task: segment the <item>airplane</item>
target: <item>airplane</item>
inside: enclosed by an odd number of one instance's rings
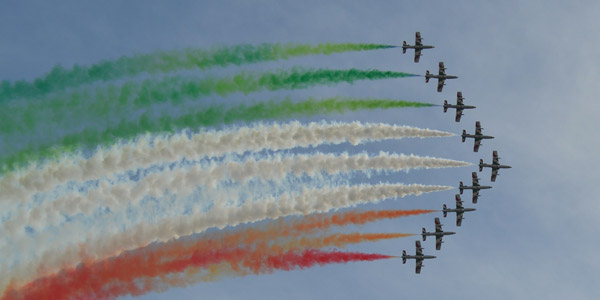
[[[461,116],[464,114],[462,113],[464,109],[473,109],[477,107],[473,106],[465,105],[463,103],[463,99],[462,92],[458,91],[460,92],[457,92],[457,101],[456,105],[448,104],[448,100],[444,100],[444,106],[443,104],[444,112],[445,113],[446,113],[448,108],[455,108],[456,110],[456,115],[455,120],[456,122],[460,122]]]
[[[426,83],[430,81],[428,80],[432,78],[436,79],[437,77],[438,81],[437,90],[438,92],[442,92],[443,86],[445,85],[444,82],[447,79],[455,79],[459,77],[452,75],[446,75],[445,70],[444,64],[443,62],[439,62],[439,71],[438,75],[432,74],[427,70],[425,75]]]
[[[418,63],[421,55],[421,50],[424,49],[430,49],[435,47],[433,46],[427,45],[423,45],[422,43],[422,39],[420,33],[421,32],[416,32],[415,35],[415,45],[410,45],[406,43],[406,41],[403,42],[403,47],[402,45],[403,53],[406,53],[407,48],[408,49],[415,49],[415,53],[414,60],[415,63]]]
[[[491,180],[494,183],[498,174],[498,170],[501,169],[508,168],[512,168],[511,166],[505,165],[501,165],[499,162],[499,158],[496,150],[494,150],[493,153],[493,160],[492,164],[487,164],[483,163],[483,159],[480,159],[479,168],[479,172],[481,172],[482,171],[484,167],[488,167],[492,169]]]
[[[435,219],[435,232],[427,232],[425,228],[422,228],[422,235],[423,241],[425,241],[427,236],[435,236],[436,238],[436,250],[440,250],[441,248],[441,244],[443,243],[442,239],[444,235],[454,235],[455,233],[456,232],[451,232],[443,231],[442,229],[442,225],[439,218],[437,216]]]
[[[448,209],[445,203],[443,206],[443,214],[444,218],[446,217],[448,212],[455,212],[456,214],[456,226],[460,227],[463,219],[463,213],[466,212],[470,211],[474,211],[477,209],[473,208],[465,208],[462,206],[462,202],[463,203],[459,194],[455,194],[456,202],[456,208],[454,209]]]
[[[463,183],[461,180],[459,187],[460,194],[463,194],[463,190],[467,189],[471,189],[473,191],[473,195],[472,202],[477,204],[477,200],[479,195],[479,191],[483,189],[490,189],[493,187],[489,186],[481,186],[479,183],[479,178],[477,178],[477,174],[476,172],[472,172],[472,176],[473,182],[472,186],[467,186],[463,185]]]
[[[474,146],[473,150],[474,152],[478,152],[479,147],[482,145],[481,142],[482,139],[494,139],[494,137],[492,136],[484,135],[482,134],[482,130],[483,128],[481,126],[480,121],[476,121],[476,123],[475,134],[468,134],[467,135],[466,130],[463,129],[462,136],[462,142],[466,142],[466,138],[473,138],[474,140]]]
[[[417,240],[415,243],[416,249],[416,253],[414,256],[410,255],[407,255],[405,250],[402,251],[402,258],[403,264],[405,264],[407,259],[415,259],[416,263],[416,267],[415,272],[416,274],[420,274],[421,268],[425,266],[421,262],[425,259],[432,259],[436,258],[436,256],[428,255],[424,255],[423,252],[420,241]]]

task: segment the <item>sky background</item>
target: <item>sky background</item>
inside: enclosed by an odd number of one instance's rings
[[[389,141],[357,146],[318,147],[320,151],[350,153],[389,151],[443,157],[477,163],[480,158],[489,163],[492,150],[498,150],[503,162],[514,168],[501,171],[493,189],[483,191],[478,204],[464,203],[478,210],[467,214],[461,228],[456,228],[453,214],[444,220],[445,228],[458,234],[446,238],[441,251],[436,251],[432,241],[424,242],[425,252],[439,257],[426,262],[421,275],[414,274],[414,261],[402,266],[401,259],[310,268],[306,270],[233,278],[145,295],[139,299],[235,299],[239,298],[286,299],[440,298],[487,299],[527,298],[572,299],[598,299],[600,292],[597,283],[600,266],[598,231],[600,227],[597,175],[598,163],[597,153],[600,104],[597,99],[600,3],[596,1],[506,1],[494,3],[487,1],[189,1],[166,2],[152,1],[106,1],[84,4],[77,1],[0,1],[0,80],[34,79],[59,63],[65,66],[93,64],[99,60],[158,50],[269,42],[295,42],[300,43],[345,42],[400,44],[405,40],[413,45],[415,31],[420,31],[426,44],[433,44],[437,48],[425,51],[419,64],[413,63],[413,50],[404,55],[397,49],[310,57],[206,71],[220,74],[298,66],[337,68],[371,68],[424,74],[427,69],[436,72],[438,61],[445,61],[448,73],[461,78],[449,81],[440,94],[433,83],[425,84],[423,77],[363,82],[295,91],[265,92],[207,100],[212,102],[261,100],[287,96],[294,98],[341,96],[391,98],[440,104],[446,99],[455,103],[456,91],[462,91],[467,103],[479,109],[466,111],[460,123],[455,123],[453,111],[444,115],[441,107],[362,112],[330,116],[328,120],[380,121],[460,133],[464,129],[472,133],[476,119],[482,122],[484,133],[496,136],[493,141],[484,141],[479,153],[472,153],[472,141],[462,144],[459,137],[441,139]],[[372,182],[380,181],[453,185],[462,180],[468,183],[475,166],[457,169],[425,170],[361,179]],[[423,226],[432,231],[436,213],[345,229],[366,232],[419,232]],[[367,209],[441,208],[443,202],[453,207],[455,190],[360,207]],[[414,237],[348,247],[352,250],[398,255],[404,249],[414,254]],[[483,184],[489,184],[490,170],[479,173]],[[323,120],[322,116],[301,121]]]

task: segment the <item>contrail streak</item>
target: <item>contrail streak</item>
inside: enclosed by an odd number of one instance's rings
[[[283,124],[242,126],[220,131],[204,131],[190,135],[186,132],[170,135],[148,135],[137,140],[105,148],[101,148],[88,158],[81,154],[73,155],[61,155],[58,161],[52,161],[40,166],[31,163],[27,169],[7,173],[0,178],[0,202],[20,202],[29,200],[35,193],[48,191],[57,185],[74,180],[89,180],[135,168],[145,168],[155,163],[179,161],[184,158],[192,160],[207,156],[218,156],[228,153],[243,153],[247,151],[259,151],[265,149],[275,150],[290,149],[296,147],[313,147],[322,144],[339,144],[345,142],[355,144],[388,139],[447,137],[455,134],[441,131],[403,126],[390,125],[381,123],[364,123],[315,122],[304,125],[298,122]]]
[[[183,128],[196,128],[200,126],[211,126],[241,121],[248,122],[266,119],[286,119],[294,117],[319,115],[369,109],[383,109],[413,107],[431,107],[435,104],[391,99],[365,98],[335,97],[321,99],[311,98],[300,101],[292,101],[289,97],[283,100],[261,101],[251,105],[243,104],[231,106],[225,105],[212,105],[206,108],[196,109],[192,112],[175,117],[166,114],[159,117],[154,116],[150,113],[143,114],[137,123],[132,121],[127,133],[131,135],[141,132],[158,132],[171,131]],[[70,114],[69,118],[57,118],[52,110],[50,112],[29,107],[27,111],[21,115],[13,110],[9,111],[10,115],[0,119],[0,134],[9,135],[16,135],[30,133],[30,128],[42,125],[46,131],[48,127],[64,128],[66,126],[75,126],[93,117],[105,121],[110,116],[123,115],[122,120],[130,112],[126,110],[93,110],[93,115],[86,116],[86,112],[74,113],[71,107],[66,108]],[[114,138],[125,138],[129,137],[112,130],[104,135],[110,134]],[[33,117],[36,113],[40,116]],[[32,116],[27,118],[22,115]]]
[[[7,270],[0,270],[3,273],[10,272],[14,281],[21,282],[26,282],[35,277],[45,276],[62,268],[75,266],[78,262],[88,259],[101,259],[118,255],[124,251],[134,249],[145,246],[153,242],[164,242],[179,237],[202,232],[209,228],[219,228],[268,219],[274,219],[291,215],[304,215],[322,212],[369,203],[374,203],[387,199],[438,191],[453,189],[448,186],[433,186],[414,184],[409,185],[399,184],[388,184],[366,185],[358,185],[316,189],[305,189],[302,193],[295,195],[284,195],[276,199],[271,197],[260,201],[247,202],[239,206],[227,207],[217,201],[209,212],[166,219],[157,224],[148,224],[140,223],[127,230],[108,236],[102,232],[95,236],[89,236],[85,238],[85,248],[81,248],[77,243],[65,244],[57,240],[51,245],[45,249],[38,248],[38,256],[29,258],[24,262]],[[0,280],[0,286],[6,286],[9,278]]]
[[[250,159],[240,162],[214,163],[210,165],[197,165],[193,167],[168,170],[151,174],[135,182],[123,182],[111,186],[105,185],[99,185],[97,189],[89,189],[84,196],[76,192],[62,196],[55,200],[44,204],[37,210],[21,209],[19,216],[15,215],[3,224],[3,228],[7,230],[11,236],[25,233],[24,226],[29,226],[37,230],[43,229],[33,225],[34,221],[42,227],[55,225],[56,218],[63,219],[63,215],[87,214],[95,211],[101,206],[106,206],[112,211],[116,211],[130,205],[137,206],[144,196],[160,197],[166,189],[177,191],[177,195],[186,195],[191,193],[199,186],[209,186],[216,187],[217,182],[224,180],[231,180],[244,183],[253,178],[259,178],[263,180],[275,180],[283,178],[290,172],[297,176],[303,175],[314,176],[319,172],[334,174],[356,171],[381,170],[397,171],[422,168],[440,168],[470,166],[470,163],[440,158],[401,155],[381,152],[378,156],[370,156],[365,153],[351,156],[346,153],[340,155],[319,153],[308,155],[277,155],[269,159]],[[108,201],[102,199],[114,199]]]
[[[284,252],[262,247],[256,249],[239,248],[229,249],[213,249],[208,252],[198,251],[171,261],[157,263],[160,255],[137,257],[130,255],[124,255],[94,264],[84,264],[75,269],[64,270],[57,274],[36,280],[21,288],[17,289],[11,287],[4,292],[2,300],[15,299],[70,299],[74,297],[79,297],[87,299],[111,299],[128,294],[133,295],[140,295],[154,290],[163,289],[162,285],[171,283],[169,277],[164,275],[176,274],[190,269],[194,273],[201,269],[225,262],[230,265],[233,275],[243,276],[249,273],[257,274],[270,273],[276,270],[283,270],[288,271],[298,268],[302,269],[318,265],[333,263],[345,263],[353,261],[371,261],[381,259],[393,258],[393,256],[352,252],[324,251],[313,249],[296,249]],[[154,277],[160,281],[150,284],[146,280],[143,285],[141,290],[138,281]]]
[[[120,78],[134,76],[144,72],[152,74],[170,72],[182,69],[186,70],[195,69],[201,70],[217,66],[238,65],[269,61],[281,60],[301,56],[321,54],[329,54],[353,51],[364,51],[391,48],[396,46],[377,44],[353,43],[326,43],[314,45],[304,44],[265,44],[255,45],[240,45],[220,47],[214,47],[210,49],[187,48],[182,50],[160,51],[152,53],[129,56],[123,56],[116,60],[106,60],[90,66],[82,66],[76,65],[72,68],[66,69],[59,65],[55,66],[49,73],[42,77],[36,78],[32,83],[23,80],[12,83],[4,80],[0,86],[0,104],[10,99],[37,97],[56,91],[60,91],[70,87],[101,81],[107,81]]]
[[[175,117],[165,114],[156,117],[153,112],[145,112],[139,119],[128,121],[122,119],[111,127],[103,129],[88,129],[62,136],[65,128],[77,128],[88,120],[95,118],[101,123],[105,123],[108,118],[119,114],[128,115],[129,110],[91,110],[94,115],[86,115],[89,111],[82,113],[75,113],[69,108],[72,117],[64,118],[49,116],[47,111],[39,111],[43,116],[28,119],[30,124],[24,124],[23,119],[16,113],[11,111],[12,116],[19,127],[9,125],[5,126],[0,125],[0,131],[13,131],[12,136],[5,139],[8,145],[11,139],[22,140],[22,136],[29,132],[29,127],[38,125],[44,130],[44,141],[39,145],[19,150],[15,153],[7,154],[0,158],[0,165],[10,170],[27,163],[47,157],[51,158],[59,150],[65,153],[113,144],[117,140],[127,140],[148,132],[157,133],[170,133],[185,129],[190,129],[242,122],[250,122],[269,119],[280,120],[298,117],[303,117],[369,109],[383,109],[407,107],[426,107],[432,105],[427,103],[402,101],[389,99],[358,99],[338,97],[319,100],[312,98],[294,103],[290,100],[261,102],[253,105],[240,104],[235,106],[215,105],[200,109],[193,109],[189,112]],[[9,121],[0,119],[0,123]],[[107,115],[102,116],[102,111]]]
[[[138,122],[128,122],[123,119],[123,114],[127,115],[139,108],[147,108],[154,105],[168,102],[177,105],[186,100],[217,94],[223,96],[236,92],[249,93],[264,90],[303,89],[316,85],[331,85],[343,82],[352,83],[358,80],[371,80],[410,77],[417,75],[407,73],[390,71],[349,69],[345,70],[311,69],[292,69],[263,73],[243,73],[233,76],[221,78],[208,77],[201,79],[191,79],[180,77],[172,77],[159,80],[147,80],[141,83],[131,82],[125,84],[119,89],[111,86],[108,89],[114,92],[97,91],[95,96],[87,91],[60,96],[46,101],[38,101],[28,106],[26,102],[23,109],[45,114],[52,113],[52,119],[67,119],[72,115],[91,120],[98,120],[99,124],[107,124],[108,129],[100,131],[89,126],[80,133],[74,133],[39,145],[30,143],[8,156],[2,158],[3,163],[10,169],[26,162],[28,158],[41,158],[50,157],[57,152],[73,151],[81,148],[88,150],[96,146],[109,144],[120,138],[127,138],[137,134],[136,126],[153,120],[153,114],[144,115]],[[10,114],[0,118],[0,120],[10,120],[14,114],[17,119],[5,127],[13,130],[20,127],[24,123],[26,131],[38,119],[48,119],[43,117],[19,118],[19,110],[15,107],[8,110]],[[106,117],[97,118],[96,114],[103,111],[117,118],[115,122]],[[2,151],[8,153],[7,148]],[[27,122],[22,122],[24,118]]]
[[[343,226],[349,224],[362,224],[384,218],[396,218],[433,212],[431,210],[382,210],[378,211],[353,211],[341,213],[308,215],[298,219],[287,220],[283,219],[273,220],[262,226],[226,231],[220,231],[202,235],[192,239],[188,238],[173,240],[158,246],[150,246],[123,253],[121,256],[100,261],[90,262],[85,262],[74,270],[66,270],[39,280],[34,285],[29,284],[17,291],[6,292],[5,296],[15,292],[21,295],[38,296],[45,290],[67,290],[70,294],[101,295],[94,287],[106,287],[107,282],[115,280],[114,274],[121,274],[118,279],[120,285],[124,287],[134,279],[138,279],[143,276],[156,276],[171,272],[180,272],[182,269],[167,269],[164,261],[170,261],[170,267],[177,266],[172,261],[176,259],[181,259],[192,255],[203,256],[211,255],[215,249],[233,249],[273,241],[277,242],[278,248],[271,247],[271,253],[283,249],[287,251],[309,247],[320,248],[332,245],[339,247],[352,243],[410,236],[402,233],[348,234],[335,234],[326,236],[297,238],[300,236],[326,230],[332,226]],[[72,283],[84,273],[93,274],[93,278],[86,278],[82,287]],[[69,285],[63,289],[58,287],[61,283]],[[276,241],[287,237],[293,237],[280,242]],[[124,295],[120,293],[112,296]],[[131,291],[130,287],[126,290]]]

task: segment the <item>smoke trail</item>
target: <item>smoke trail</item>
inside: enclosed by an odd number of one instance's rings
[[[333,84],[341,82],[347,82],[351,83],[356,80],[393,78],[408,77],[417,75],[399,72],[372,70],[305,70],[292,69],[272,73],[256,74],[239,74],[233,77],[220,79],[209,78],[201,80],[187,80],[177,77],[164,79],[160,81],[147,80],[142,84],[133,83],[124,85],[120,93],[116,93],[114,99],[107,99],[102,96],[102,109],[92,109],[84,102],[95,97],[86,96],[69,95],[68,98],[79,98],[78,102],[71,99],[70,103],[79,103],[78,107],[83,110],[82,115],[91,118],[95,117],[88,112],[106,111],[116,113],[130,111],[129,104],[146,107],[158,103],[163,103],[169,101],[175,104],[179,103],[185,99],[193,99],[215,93],[224,95],[235,92],[248,93],[264,89],[272,90],[305,88],[318,84]],[[71,152],[81,148],[88,148],[112,143],[121,138],[131,138],[141,131],[137,127],[146,127],[147,123],[151,127],[166,127],[152,121],[152,117],[144,114],[138,122],[126,122],[123,118],[119,124],[114,124],[103,132],[88,127],[79,133],[65,136],[59,141],[53,141],[42,146],[30,145],[15,153],[2,159],[3,163],[0,169],[12,169],[31,160],[56,157],[57,153]],[[36,107],[35,110],[40,112],[52,110],[53,100],[42,104],[49,107]],[[175,129],[168,127],[160,129],[164,132],[171,132]],[[198,122],[188,119],[182,119],[181,123]],[[68,106],[67,110],[72,114],[75,107]],[[11,113],[18,114],[15,109],[11,109]],[[59,114],[56,119],[65,118]],[[55,101],[63,102],[62,97]],[[134,95],[128,97],[122,95]]]
[[[390,71],[349,69],[345,70],[313,69],[295,68],[262,73],[244,72],[228,77],[216,77],[208,76],[201,78],[187,78],[179,76],[169,77],[157,80],[149,79],[142,82],[128,82],[118,87],[113,85],[96,89],[95,93],[87,90],[64,93],[42,101],[22,101],[13,106],[8,110],[0,110],[1,118],[3,127],[22,127],[21,123],[25,119],[26,130],[35,125],[35,119],[51,112],[54,119],[80,115],[92,118],[99,112],[121,115],[125,112],[129,112],[138,107],[148,107],[154,104],[164,103],[181,104],[184,100],[194,99],[215,94],[223,96],[236,92],[249,93],[263,90],[302,89],[317,85],[331,85],[343,82],[352,83],[358,80],[368,80],[387,79],[419,76],[414,74]]]
[[[352,211],[343,213],[321,214],[306,215],[297,220],[279,219],[270,221],[258,228],[253,227],[244,229],[239,229],[227,232],[221,231],[203,234],[198,239],[179,239],[167,242],[160,247],[162,258],[182,257],[192,249],[229,249],[246,245],[254,245],[258,243],[275,242],[279,239],[288,237],[295,238],[328,230],[331,226],[344,226],[350,224],[361,225],[366,223],[388,218],[398,218],[434,212],[431,210],[381,210],[379,211]],[[360,238],[368,240],[378,238],[393,238],[410,236],[410,234],[378,234],[360,235]],[[346,240],[352,240],[360,234],[332,235],[322,240],[329,241],[337,239]],[[304,247],[317,247],[317,244],[311,244]],[[342,247],[346,244],[334,244],[338,247]]]
[[[286,59],[294,57],[309,55],[338,53],[352,51],[362,51],[391,48],[395,46],[390,45],[353,43],[328,43],[313,45],[312,44],[275,44],[241,45],[222,47],[217,47],[210,49],[198,49],[190,48],[182,50],[161,51],[148,54],[134,55],[130,57],[123,56],[116,60],[102,62],[89,66],[82,66],[76,65],[70,69],[66,69],[59,65],[55,66],[49,73],[42,77],[36,78],[32,83],[23,80],[12,83],[5,80],[0,86],[0,103],[17,98],[38,97],[56,91],[60,91],[70,87],[101,81],[107,81],[124,77],[130,77],[142,73],[148,73],[152,74],[169,72],[181,69],[205,69],[217,66],[237,65]]]
[[[43,274],[47,272],[53,272],[62,267],[68,267],[87,258],[100,259],[117,255],[125,250],[139,248],[154,242],[166,241],[175,238],[201,232],[213,227],[219,228],[268,219],[274,219],[291,215],[303,215],[350,207],[365,203],[375,203],[385,199],[401,197],[451,189],[449,186],[433,186],[414,184],[409,185],[397,184],[380,184],[376,185],[361,185],[305,190],[300,195],[290,196],[284,195],[278,199],[270,198],[263,201],[247,202],[240,206],[226,207],[222,205],[223,201],[217,201],[209,212],[167,219],[158,224],[138,224],[129,229],[107,237],[101,233],[98,237],[87,236],[85,249],[81,249],[78,245],[73,243],[66,245],[56,240],[46,249],[38,248],[39,256],[31,258],[11,271],[15,278],[27,280],[38,270]],[[39,267],[41,262],[45,262],[43,270]]]
[[[388,99],[375,99],[365,98],[359,99],[344,97],[332,97],[323,99],[310,98],[299,102],[294,102],[289,98],[279,101],[273,101],[259,102],[253,105],[242,104],[237,106],[215,105],[193,112],[174,117],[167,115],[159,117],[154,117],[149,113],[145,113],[138,122],[130,122],[128,136],[124,136],[118,132],[108,131],[100,135],[108,135],[114,138],[128,138],[141,132],[157,132],[174,131],[185,128],[196,128],[200,126],[211,126],[236,122],[250,122],[265,119],[286,119],[295,117],[319,115],[369,109],[383,109],[413,107],[429,107],[434,105],[427,103]],[[11,111],[7,118],[3,118],[4,126],[0,126],[0,133],[10,134],[25,133],[31,128],[40,125],[47,129],[49,125],[61,127],[61,119],[55,120],[50,124],[44,120],[45,111],[38,111],[41,115],[35,118],[28,118],[27,126],[13,126],[9,123],[21,124],[24,118]],[[74,113],[70,110],[73,116],[66,121],[73,124],[78,124],[90,117],[83,113]],[[118,112],[107,110],[94,110],[93,118],[106,119],[108,115],[112,116]],[[70,140],[77,140],[77,135],[70,135]],[[24,114],[34,115],[33,111]]]
[[[96,211],[99,207],[107,207],[112,211],[117,211],[126,207],[132,211],[138,211],[137,206],[143,197],[150,195],[156,197],[161,197],[166,189],[175,190],[178,195],[186,195],[191,193],[199,186],[210,186],[215,187],[220,180],[231,180],[245,183],[254,177],[263,180],[273,180],[277,183],[284,184],[279,179],[283,179],[290,172],[297,176],[303,175],[314,176],[319,172],[334,174],[356,171],[379,170],[401,171],[416,168],[439,168],[469,166],[470,164],[466,162],[438,158],[400,155],[381,152],[378,156],[370,156],[365,153],[351,156],[346,153],[340,155],[319,153],[311,155],[277,155],[268,159],[249,159],[241,162],[231,161],[223,163],[213,163],[209,165],[197,165],[190,168],[171,169],[151,174],[135,182],[122,182],[111,186],[102,184],[96,189],[88,189],[83,196],[76,191],[62,196],[53,201],[45,203],[38,209],[33,211],[28,208],[20,210],[20,216],[16,214],[3,224],[3,228],[7,230],[13,236],[25,232],[24,227],[28,226],[37,230],[43,229],[33,226],[34,221],[42,227],[52,226],[58,217],[62,220],[64,216],[83,214]],[[17,228],[22,231],[16,233]]]
[[[140,223],[124,231],[108,236],[102,230],[95,236],[85,236],[85,250],[76,243],[65,244],[56,239],[50,244],[35,249],[39,255],[29,258],[23,263],[9,270],[14,279],[29,281],[33,275],[43,276],[52,273],[61,268],[71,267],[79,262],[88,259],[101,259],[118,255],[124,251],[134,249],[145,246],[153,242],[164,242],[179,237],[202,232],[209,228],[221,228],[268,219],[275,219],[291,215],[304,215],[322,212],[369,203],[376,203],[385,199],[401,197],[451,189],[449,186],[433,186],[414,184],[409,185],[397,184],[380,184],[376,185],[365,185],[343,186],[319,189],[306,189],[299,195],[284,195],[277,199],[271,198],[253,202],[247,202],[240,206],[225,206],[220,202],[216,202],[208,212],[171,218],[164,220],[158,224],[148,224]],[[5,286],[8,282],[0,278],[0,286]]]
[[[425,138],[454,136],[453,134],[441,131],[403,126],[398,126],[379,123],[361,123],[315,122],[303,125],[297,121],[283,124],[243,126],[220,131],[204,131],[190,135],[186,132],[172,135],[153,135],[139,138],[138,140],[116,145],[109,148],[101,148],[89,158],[81,154],[73,155],[64,155],[56,162],[51,161],[41,166],[30,164],[28,168],[19,172],[11,172],[0,178],[0,201],[21,201],[30,199],[33,194],[50,190],[54,186],[73,180],[87,180],[101,177],[113,172],[120,172],[134,168],[144,168],[159,162],[170,161],[178,161],[184,158],[194,160],[206,156],[218,156],[228,153],[242,153],[246,151],[259,151],[264,149],[277,150],[315,146],[322,144],[337,144],[350,141],[353,145],[370,141],[411,137]],[[8,169],[6,164],[4,168],[5,173]]]
[[[119,126],[100,130],[88,129],[59,138],[59,144],[49,144],[23,149],[12,155],[7,155],[2,158],[4,168],[10,170],[26,163],[30,163],[37,158],[52,157],[58,150],[63,149],[62,153],[84,149],[94,148],[100,145],[109,145],[120,139],[127,140],[147,132],[160,133],[173,132],[188,128],[208,127],[223,124],[231,124],[235,122],[249,122],[267,119],[281,120],[296,117],[303,117],[368,109],[382,109],[406,107],[425,107],[433,105],[427,103],[402,101],[387,99],[358,99],[335,97],[321,100],[311,99],[294,103],[289,98],[282,102],[270,101],[248,106],[244,104],[232,107],[227,107],[223,105],[211,106],[202,110],[173,117],[166,114],[155,118],[152,113],[144,113],[139,120],[119,123]],[[75,119],[88,118],[85,114],[73,114],[77,117],[66,119],[74,125],[78,123]],[[55,132],[60,133],[64,128],[56,128]],[[44,130],[49,130],[51,126],[44,126]],[[4,130],[10,130],[11,126],[6,126]],[[112,114],[112,110],[104,112]],[[16,135],[19,139],[22,135]]]
[[[57,274],[36,280],[18,289],[10,287],[5,291],[2,300],[15,299],[70,299],[74,297],[89,299],[110,299],[128,294],[137,295],[160,289],[158,283],[169,284],[169,278],[165,275],[182,272],[191,268],[204,268],[223,262],[230,264],[237,275],[247,275],[246,269],[255,274],[270,273],[276,270],[283,270],[288,271],[298,268],[302,269],[317,265],[322,265],[332,263],[345,263],[353,261],[371,261],[379,259],[393,258],[387,255],[332,251],[326,252],[314,249],[294,250],[283,252],[278,249],[270,249],[263,247],[252,250],[245,248],[223,249],[212,249],[207,252],[203,251],[196,251],[177,259],[165,262],[158,262],[161,258],[160,253],[153,255],[124,255],[95,263],[83,264],[74,269],[63,270]],[[141,289],[136,283],[146,278],[156,278],[163,282],[156,282]]]
[[[57,153],[74,151],[80,148],[89,149],[99,145],[106,145],[123,138],[130,138],[145,130],[151,131],[172,132],[178,128],[172,128],[171,119],[166,115],[157,120],[152,113],[143,114],[139,120],[129,122],[124,119],[138,108],[168,102],[177,105],[187,99],[193,99],[214,94],[225,95],[235,92],[249,93],[261,90],[299,89],[320,84],[335,84],[341,82],[353,82],[357,80],[369,80],[415,76],[407,73],[375,70],[327,70],[323,69],[313,70],[292,69],[259,74],[251,73],[244,73],[231,77],[219,78],[207,78],[196,80],[174,77],[157,80],[147,80],[140,84],[131,82],[123,85],[120,89],[107,94],[101,90],[95,96],[85,92],[58,96],[51,100],[29,104],[22,103],[23,109],[30,113],[21,114],[16,107],[6,110],[0,110],[2,127],[10,131],[19,130],[31,131],[36,125],[36,120],[47,120],[50,113],[52,120],[70,120],[73,115],[77,119],[91,120],[99,124],[108,124],[108,129],[101,131],[89,126],[79,132],[46,141],[40,145],[30,143],[18,150],[11,149],[11,154],[2,158],[3,164],[12,169],[17,163],[24,164],[28,159],[51,158]],[[202,124],[203,120],[195,120],[193,114],[178,120],[179,126],[184,126],[190,123]],[[209,123],[213,114],[209,111],[208,115],[200,113],[199,117],[206,117]],[[111,121],[98,112],[103,112],[120,121]],[[82,124],[70,122],[71,127]],[[169,124],[162,125],[163,120]],[[8,154],[7,148],[2,151]],[[108,90],[116,90],[113,86]],[[149,126],[153,129],[144,129]]]

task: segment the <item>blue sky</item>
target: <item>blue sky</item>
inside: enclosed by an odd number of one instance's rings
[[[234,72],[243,69],[261,70],[297,65],[336,68],[374,68],[424,74],[426,69],[436,70],[438,61],[444,61],[449,72],[461,78],[448,82],[443,93],[436,93],[434,83],[425,84],[423,77],[365,82],[290,92],[258,93],[245,97],[232,95],[232,100],[258,99],[289,95],[293,97],[342,95],[361,97],[385,97],[440,103],[445,99],[454,102],[456,91],[462,91],[468,103],[479,108],[468,112],[458,124],[440,108],[351,113],[327,118],[333,120],[379,121],[425,127],[459,133],[463,128],[472,133],[475,121],[481,120],[485,134],[497,136],[493,141],[485,141],[479,153],[472,153],[472,143],[461,143],[459,137],[438,140],[381,142],[362,146],[322,147],[322,151],[377,152],[381,150],[458,159],[476,163],[480,159],[491,160],[491,150],[498,150],[503,162],[513,166],[512,170],[502,170],[493,190],[483,191],[475,213],[469,213],[461,228],[454,227],[454,217],[445,219],[445,229],[458,232],[445,240],[442,251],[435,251],[432,241],[425,242],[426,251],[439,257],[427,262],[422,274],[414,275],[414,262],[404,265],[398,260],[319,267],[306,270],[227,279],[144,296],[140,299],[257,298],[317,299],[336,298],[437,298],[495,299],[518,298],[597,299],[600,293],[595,285],[600,267],[597,233],[600,227],[597,177],[598,117],[597,83],[600,76],[597,64],[600,3],[593,1],[476,1],[254,1],[188,1],[170,2],[148,1],[81,3],[73,0],[57,3],[3,1],[0,13],[0,79],[32,79],[48,71],[54,65],[90,64],[100,60],[161,49],[268,42],[365,42],[399,44],[404,40],[413,44],[415,31],[421,31],[426,43],[437,47],[426,51],[419,64],[412,63],[412,52],[403,55],[399,49],[314,57],[213,71]],[[417,171],[370,179],[377,180],[455,185],[461,180],[467,182],[475,166],[451,170]],[[455,190],[409,199],[394,200],[364,208],[441,208],[443,203],[453,205]],[[434,214],[406,219],[382,222],[358,228],[364,232],[419,232],[422,226],[432,230]],[[414,237],[350,247],[349,249],[398,255],[402,249],[414,252]],[[480,173],[483,184],[489,184],[489,170]]]

